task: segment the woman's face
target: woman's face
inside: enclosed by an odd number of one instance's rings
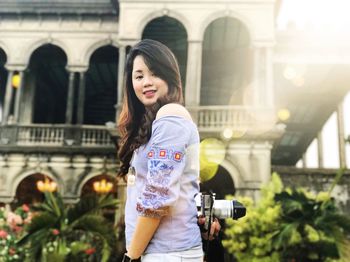
[[[156,103],[158,99],[165,96],[168,92],[168,84],[164,80],[157,76],[154,72],[150,71],[146,64],[145,65],[143,56],[139,55],[135,57],[133,64],[132,78],[132,82],[135,93],[137,97],[144,106],[150,106]]]

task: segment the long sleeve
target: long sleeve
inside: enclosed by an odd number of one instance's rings
[[[151,145],[147,153],[148,169],[145,186],[137,201],[137,210],[140,216],[155,217],[160,217],[168,214],[169,208],[175,204],[179,196],[180,186],[180,180],[184,170],[186,158],[186,149],[189,140],[190,132],[182,123],[179,119],[163,117],[155,123],[150,142]]]

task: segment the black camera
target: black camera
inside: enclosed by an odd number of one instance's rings
[[[204,227],[207,230],[210,225],[212,220],[214,216],[219,219],[231,218],[236,220],[246,215],[246,208],[239,202],[235,200],[219,200],[215,199],[215,193],[198,193],[195,197],[196,204],[198,213],[198,216],[206,217],[206,221]]]

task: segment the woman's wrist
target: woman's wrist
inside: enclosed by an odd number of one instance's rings
[[[125,253],[123,257],[123,258],[122,262],[139,262],[141,261],[141,257],[136,258],[131,256],[130,254],[126,253]]]

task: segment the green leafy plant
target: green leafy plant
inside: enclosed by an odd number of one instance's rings
[[[253,200],[247,197],[238,197],[237,199],[246,207],[247,211],[246,216],[238,220],[226,219],[227,228],[225,232],[226,240],[223,240],[223,245],[227,248],[228,252],[234,254],[234,255],[238,261],[261,262],[267,262],[280,261],[280,253],[272,248],[271,238],[278,229],[278,223],[280,216],[280,206],[276,204],[274,198],[275,194],[281,192],[283,186],[281,181],[277,174],[273,174],[270,183],[262,188],[260,201],[258,205],[254,205]]]
[[[60,195],[51,193],[45,193],[45,201],[35,207],[36,213],[31,223],[28,228],[28,232],[18,242],[19,245],[28,245],[30,257],[36,261],[84,261],[90,256],[97,256],[99,261],[107,261],[109,257],[115,241],[113,226],[103,217],[102,212],[104,208],[113,207],[117,204],[117,200],[110,196],[105,195],[101,197],[94,195],[81,198],[77,204],[69,206],[65,205]]]
[[[238,261],[332,261],[340,259],[344,261],[349,258],[349,243],[347,236],[350,232],[350,218],[342,213],[336,205],[334,199],[331,198],[331,192],[334,187],[334,183],[338,182],[342,174],[340,170],[333,184],[328,192],[320,192],[317,196],[301,188],[288,189],[283,188],[281,181],[277,174],[273,174],[271,182],[262,188],[261,198],[258,204],[253,206],[253,200],[240,199],[247,206],[247,216],[239,221],[227,221],[229,226],[225,233],[228,239],[223,242],[229,252],[234,254]]]
[[[275,199],[282,206],[281,211],[281,222],[279,230],[275,235],[272,240],[274,248],[282,251],[284,261],[285,260],[308,261],[324,261],[327,259],[339,259],[341,256],[341,245],[346,239],[346,233],[350,233],[350,218],[342,214],[336,206],[334,200],[330,198],[329,194],[320,193],[316,196],[309,194],[304,190],[300,189],[293,189],[276,194]]]

